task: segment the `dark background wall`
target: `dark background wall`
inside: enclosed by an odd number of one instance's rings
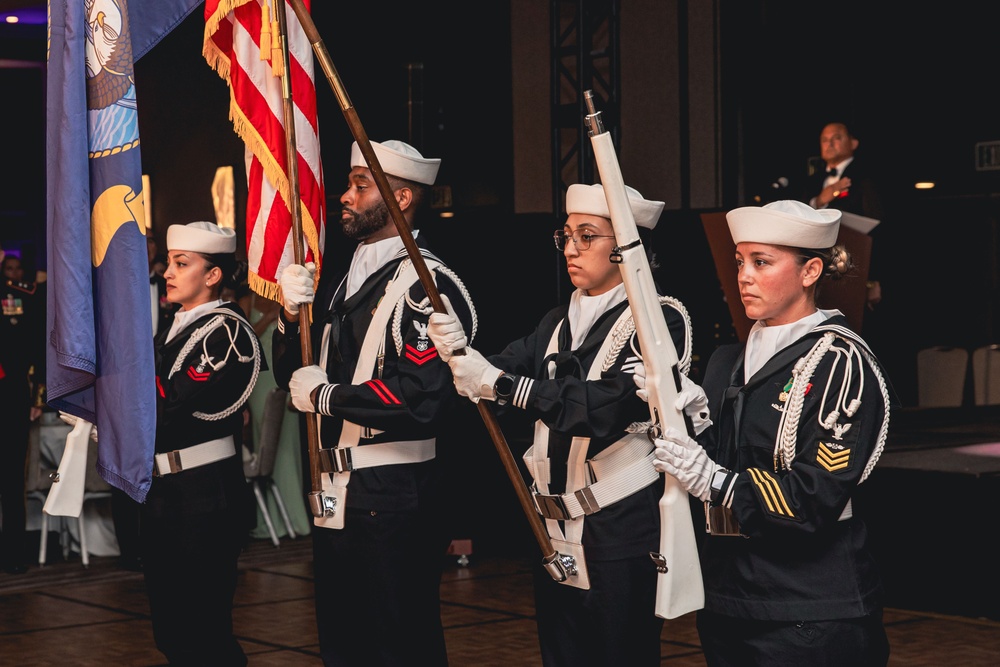
[[[860,155],[879,166],[889,207],[874,248],[889,265],[881,313],[895,344],[883,350],[903,399],[915,401],[914,350],[933,344],[972,346],[993,342],[997,334],[997,205],[1000,171],[975,169],[975,143],[1000,140],[989,80],[999,61],[992,34],[1000,9],[988,3],[958,3],[930,13],[850,0],[835,7],[784,0],[703,3],[635,1],[621,7],[622,164],[627,178],[648,196],[668,201],[667,212],[652,241],[663,265],[658,277],[665,290],[688,303],[696,319],[700,359],[732,334],[698,218],[701,211],[726,209],[783,194],[769,187],[780,175],[798,182],[817,151],[819,129],[830,119],[846,119],[862,139]],[[540,313],[566,296],[560,260],[550,249],[549,233],[560,221],[543,204],[551,201],[549,127],[549,5],[523,0],[483,3],[474,17],[456,0],[433,3],[389,3],[373,23],[370,8],[315,2],[314,19],[370,139],[401,137],[444,159],[439,182],[450,186],[457,216],[429,221],[423,227],[483,302],[481,344],[490,349],[529,327]],[[200,9],[136,65],[144,165],[150,176],[156,235],[162,240],[167,224],[214,216],[209,188],[216,166],[235,166],[241,219],[243,148],[227,120],[228,89],[201,57],[202,22]],[[8,92],[0,116],[7,138],[9,168],[0,183],[0,243],[33,251],[44,247],[44,27],[0,25],[0,85]],[[352,137],[328,84],[318,72],[320,123],[328,200],[333,221]],[[930,176],[940,185],[929,193],[915,193],[911,182]],[[329,231],[333,255],[346,248],[335,224]]]
[[[997,341],[998,261],[997,229],[1000,170],[976,170],[976,143],[1000,140],[1000,128],[988,82],[1000,61],[992,39],[1000,13],[997,6],[960,2],[934,8],[851,1],[836,4],[769,0],[757,3],[723,3],[722,56],[724,63],[726,108],[736,107],[729,129],[736,134],[742,180],[731,204],[752,203],[753,195],[775,196],[768,185],[781,175],[790,178],[792,189],[806,175],[808,158],[818,154],[818,135],[824,123],[839,118],[849,123],[861,140],[858,156],[874,164],[882,183],[886,209],[884,224],[873,233],[874,249],[886,266],[883,276],[884,301],[870,319],[876,320],[883,336],[872,344],[889,367],[895,387],[908,406],[916,405],[915,351],[934,344],[972,348]],[[932,191],[914,191],[914,181],[931,178],[939,185]]]
[[[862,139],[860,155],[876,164],[884,183],[888,210],[874,248],[888,265],[877,348],[905,405],[916,404],[915,350],[931,345],[976,346],[997,341],[999,170],[976,170],[975,144],[1000,139],[991,83],[1000,62],[994,39],[1000,8],[993,3],[960,3],[924,8],[849,0],[834,5],[786,0],[711,2],[633,0],[621,6],[622,163],[627,180],[669,205],[651,241],[662,265],[656,276],[666,292],[684,300],[694,317],[696,369],[718,344],[734,336],[698,215],[783,195],[769,187],[781,175],[794,183],[804,177],[824,122],[845,119]],[[314,2],[314,19],[370,139],[404,138],[443,161],[439,182],[451,187],[456,217],[428,220],[421,229],[468,285],[481,311],[476,346],[489,352],[531,329],[542,313],[568,295],[561,262],[551,245],[551,231],[562,222],[551,203],[549,3],[525,0],[479,3],[472,13],[466,1],[369,4]],[[228,121],[228,90],[201,57],[203,21],[198,10],[136,65],[144,169],[150,174],[155,232],[162,242],[168,224],[214,218],[210,187],[217,166],[236,167],[238,222],[243,218],[243,146]],[[0,244],[32,250],[44,248],[44,27],[0,25],[0,118],[8,167],[0,181]],[[352,138],[328,84],[317,69],[321,136],[330,220],[335,220]],[[502,479],[475,459],[493,500],[512,501]],[[488,447],[474,409],[463,416],[472,448]],[[344,258],[352,249],[332,223],[327,256]],[[930,177],[940,184],[933,192],[916,193],[911,182]],[[524,430],[512,424],[510,438],[519,445]]]

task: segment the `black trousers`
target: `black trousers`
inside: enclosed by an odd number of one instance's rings
[[[398,512],[378,512],[349,508],[346,513],[344,529],[312,528],[317,626],[323,663],[327,667],[442,667],[448,664],[440,612],[440,585],[448,538],[436,513],[425,510]]]
[[[787,622],[761,621],[728,617],[704,611],[698,612],[697,625],[708,667],[775,667],[808,665],[818,667],[884,667],[888,662],[889,646],[880,610],[869,617],[820,621]]]
[[[541,565],[534,570],[536,614],[542,659],[544,667],[610,667],[619,665],[633,667],[658,667],[661,663],[661,635],[663,620],[655,615],[656,566],[647,554],[633,558],[610,561],[587,562],[590,590],[584,590],[556,582]]]
[[[114,528],[120,551],[119,562],[127,569],[140,569],[141,563],[139,537],[140,515],[140,505],[125,492],[112,486],[111,493],[111,506]]]
[[[247,664],[247,658],[233,633],[232,610],[238,575],[238,559],[248,535],[245,523],[227,512],[212,512],[182,519],[141,516],[140,540],[143,569],[156,645],[172,665],[207,667],[241,667]]]

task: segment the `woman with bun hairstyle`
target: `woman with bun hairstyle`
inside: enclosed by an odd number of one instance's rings
[[[255,521],[255,504],[243,471],[241,453],[244,408],[261,370],[266,366],[256,334],[237,304],[220,299],[222,288],[239,284],[247,266],[235,258],[236,239],[234,230],[203,221],[171,225],[167,231],[168,265],[164,274],[167,300],[179,306],[169,329],[159,332],[155,340],[157,396],[157,420],[153,480],[146,502],[141,506],[140,533],[143,567],[156,645],[172,665],[246,666],[247,658],[233,634],[232,609],[237,580],[237,561]]]
[[[720,347],[710,358],[704,378],[712,425],[695,437],[667,428],[655,448],[656,468],[675,477],[698,502],[697,511],[707,528],[700,550],[706,603],[696,622],[708,666],[813,665],[885,666],[890,651],[882,621],[883,590],[860,503],[854,504],[857,488],[876,466],[887,439],[892,391],[881,366],[866,342],[850,328],[842,312],[817,308],[816,293],[824,280],[849,276],[853,264],[846,248],[837,244],[841,212],[834,209],[815,210],[800,201],[777,201],[762,207],[741,207],[726,214],[734,244],[740,297],[748,317],[754,321],[746,343]]]

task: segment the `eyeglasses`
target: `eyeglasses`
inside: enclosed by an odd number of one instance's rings
[[[571,239],[579,251],[585,251],[589,249],[593,240],[597,238],[615,238],[614,235],[601,235],[578,231],[570,235],[563,230],[556,230],[553,235],[555,246],[559,251],[564,251],[567,239]]]

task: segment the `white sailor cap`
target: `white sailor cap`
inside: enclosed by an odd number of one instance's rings
[[[198,221],[187,224],[176,224],[168,226],[167,235],[167,250],[183,250],[208,254],[235,253],[236,247],[236,232],[230,228],[223,228],[212,222],[204,221]]]
[[[566,197],[566,214],[580,213],[598,216],[610,219],[611,216],[604,189],[602,184],[585,185],[581,184],[574,184],[569,186]],[[664,202],[647,200],[636,190],[629,186],[625,186],[628,198],[636,225],[649,229],[655,228],[665,204]]]
[[[372,141],[371,146],[384,173],[405,179],[429,185],[434,183],[442,160],[438,158],[424,158],[416,148],[404,142],[397,140],[390,140],[381,143]],[[352,146],[350,167],[369,167],[356,140]]]
[[[726,216],[734,243],[752,242],[812,249],[826,249],[836,245],[842,213],[835,209],[815,209],[804,203],[793,200],[779,200],[760,207],[752,206],[742,207],[729,211]]]

